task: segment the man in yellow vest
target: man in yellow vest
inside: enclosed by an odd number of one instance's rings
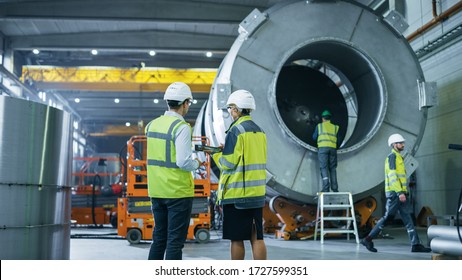
[[[192,159],[192,132],[189,124],[183,119],[192,103],[193,98],[189,86],[181,82],[175,82],[168,86],[164,96],[169,109],[161,116],[153,120],[147,125],[145,130],[147,137],[147,162],[148,194],[151,199],[151,206],[154,218],[153,241],[150,248],[148,260],[181,260],[184,243],[186,239],[191,216],[194,193],[194,183],[191,171],[196,170],[203,163],[198,159]]]
[[[318,124],[313,135],[313,139],[317,141],[318,151],[318,158],[322,180],[322,188],[321,192],[329,192],[331,188],[333,192],[338,192],[338,188],[336,171],[337,165],[337,137],[339,129],[339,126],[331,123],[331,114],[327,109],[322,114],[322,123]]]
[[[231,260],[243,260],[245,256],[244,240],[250,240],[254,260],[265,260],[267,256],[266,246],[263,237],[263,208],[265,204],[266,184],[266,176],[267,144],[265,132],[251,119],[250,112],[256,109],[256,105],[253,95],[245,90],[237,90],[230,95],[227,102],[227,109],[233,120],[227,132],[223,151],[213,155],[213,159],[221,171],[218,194],[217,198],[223,209],[223,239],[231,239]]]
[[[387,200],[385,214],[377,223],[371,231],[361,242],[370,252],[377,252],[377,250],[374,246],[372,239],[376,237],[383,228],[385,221],[399,212],[407,230],[411,244],[411,252],[431,252],[431,248],[427,248],[420,244],[420,240],[414,226],[410,213],[410,205],[407,196],[408,192],[407,187],[407,177],[405,167],[404,160],[400,153],[404,150],[404,146],[405,140],[401,134],[392,134],[388,140],[388,145],[392,147],[391,153],[387,157],[385,161],[385,192]]]

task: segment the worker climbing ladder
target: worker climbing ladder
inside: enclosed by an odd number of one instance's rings
[[[356,243],[359,243],[359,239],[356,221],[352,196],[350,192],[322,192],[318,194],[318,202],[314,240],[316,240],[319,231],[321,243],[322,245],[324,242],[324,235],[330,233],[336,233],[347,234],[347,240],[350,240],[350,234],[354,234],[356,239]],[[345,222],[345,225],[339,227],[338,222]],[[350,229],[352,223],[354,229]],[[337,213],[343,213],[340,215]]]

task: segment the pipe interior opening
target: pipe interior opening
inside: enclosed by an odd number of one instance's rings
[[[338,138],[339,153],[354,150],[365,144],[377,131],[383,118],[385,110],[385,92],[379,71],[372,61],[356,48],[343,42],[333,41],[320,41],[303,46],[291,55],[282,68],[277,78],[276,91],[277,114],[284,130],[291,138],[301,145],[311,150],[316,151],[316,141],[312,139],[316,126],[321,120],[321,115],[324,110],[329,110],[332,114],[331,122],[340,126]]]

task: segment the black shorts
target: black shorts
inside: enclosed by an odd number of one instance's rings
[[[263,217],[262,219],[263,212],[263,208],[243,209],[236,209],[234,204],[223,204],[223,239],[228,239],[233,241],[246,240],[251,240],[252,230],[255,226],[258,241],[263,239]]]

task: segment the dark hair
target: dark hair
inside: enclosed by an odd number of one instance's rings
[[[167,99],[167,104],[169,108],[175,108],[173,109],[179,108],[184,101],[168,100]]]
[[[241,114],[247,116],[245,115],[250,115],[251,109],[242,109]]]

